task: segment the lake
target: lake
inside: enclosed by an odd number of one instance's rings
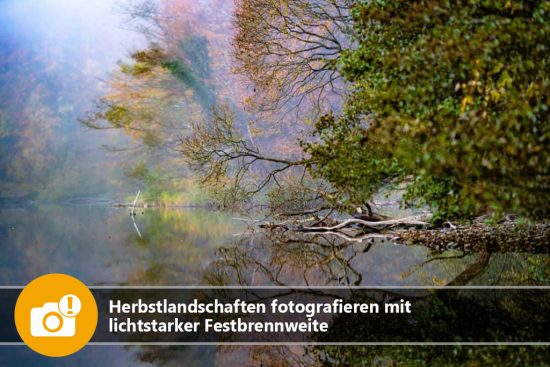
[[[11,203],[0,208],[0,285],[23,285],[43,274],[57,272],[70,274],[90,285],[359,285],[367,286],[392,285],[445,285],[465,274],[469,275],[468,284],[485,285],[501,285],[548,284],[549,256],[517,253],[492,254],[480,268],[478,254],[463,254],[458,251],[435,252],[425,247],[397,245],[390,243],[347,243],[328,237],[295,238],[291,235],[279,236],[261,232],[249,233],[247,224],[239,216],[205,209],[138,209],[134,225],[129,209],[112,207],[108,200],[77,200],[63,204]],[[194,361],[197,366],[219,365],[220,358],[239,364],[249,361],[252,346],[219,351],[216,347],[138,348],[89,346],[77,353],[61,360],[53,360],[40,356],[24,346],[2,346],[0,365],[18,365],[95,366],[106,363],[110,365],[177,365],[178,360]]]

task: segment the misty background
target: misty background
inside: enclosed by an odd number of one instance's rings
[[[0,0],[0,197],[4,200],[59,200],[80,196],[112,196],[136,191],[124,174],[124,163],[121,156],[100,148],[104,145],[123,145],[130,139],[119,131],[92,131],[79,123],[79,119],[94,107],[95,100],[106,89],[105,81],[120,62],[126,60],[130,52],[144,43],[143,36],[127,27],[126,17],[117,1],[85,0],[58,1],[54,0]]]

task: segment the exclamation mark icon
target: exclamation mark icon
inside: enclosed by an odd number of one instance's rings
[[[61,298],[58,304],[59,306],[59,310],[64,316],[72,318],[79,314],[81,310],[81,302],[79,298],[75,295],[71,294],[67,294]]]
[[[67,313],[69,315],[73,314],[73,298],[72,296],[68,296],[67,300],[68,304],[68,308]]]

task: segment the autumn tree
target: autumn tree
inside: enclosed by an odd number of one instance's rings
[[[273,114],[291,111],[300,113],[307,111],[317,113],[339,107],[344,89],[339,71],[336,67],[336,63],[341,53],[350,46],[351,23],[350,11],[352,0],[318,0],[314,1],[296,0],[242,0],[237,3],[234,19],[236,31],[234,42],[234,55],[237,72],[245,76],[252,86],[253,92],[250,103],[254,111]]]
[[[234,14],[235,33],[233,43],[234,71],[244,79],[244,84],[250,86],[253,95],[245,99],[246,125],[239,121],[239,112],[235,113],[224,107],[207,124],[195,124],[190,138],[183,140],[182,149],[189,164],[197,169],[204,184],[216,184],[219,192],[225,190],[237,200],[271,189],[276,190],[266,197],[277,207],[285,207],[281,200],[282,196],[273,193],[292,190],[293,209],[285,212],[311,211],[307,202],[296,198],[311,198],[309,204],[315,203],[317,209],[328,206],[317,201],[326,191],[322,183],[311,179],[305,169],[310,162],[299,145],[299,137],[309,128],[308,123],[323,111],[340,108],[345,87],[335,63],[342,51],[351,47],[349,34],[351,30],[350,1],[312,1],[245,0],[237,2]]]
[[[164,143],[188,127],[191,119],[204,118],[216,102],[218,93],[217,89],[221,84],[219,74],[227,70],[228,64],[213,55],[212,49],[224,41],[216,41],[217,34],[213,34],[214,30],[222,31],[218,27],[229,24],[229,15],[222,23],[214,10],[215,2],[209,7],[200,7],[195,2],[166,0],[159,3],[148,1],[131,2],[121,9],[128,15],[128,26],[142,33],[149,44],[146,48],[132,52],[129,62],[123,62],[108,82],[109,91],[100,99],[98,109],[86,122],[89,127],[102,128],[123,128],[142,139],[146,146]],[[204,24],[200,24],[200,19],[212,18],[207,24],[208,32],[203,31]]]
[[[191,1],[164,0],[159,2],[145,1],[130,2],[119,10],[127,15],[127,26],[144,35],[148,45],[131,53],[129,60],[121,63],[119,69],[114,71],[107,83],[107,92],[98,100],[96,109],[82,122],[92,129],[122,129],[138,143],[133,145],[108,147],[109,150],[129,152],[128,159],[133,162],[127,173],[147,185],[147,193],[160,193],[162,188],[173,187],[176,181],[190,181],[188,168],[182,163],[179,147],[182,137],[188,135],[193,122],[209,120],[214,104],[225,102],[240,94],[238,85],[230,82],[229,71],[230,65],[224,52],[230,44],[230,36],[226,30],[230,25],[231,3],[213,0],[207,6]]]
[[[353,11],[355,35],[358,47],[345,51],[339,61],[342,73],[354,88],[342,117],[327,115],[317,122],[313,140],[305,141],[306,148],[317,162],[314,170],[317,175],[326,179],[350,200],[357,202],[368,200],[383,186],[406,187],[405,202],[416,205],[430,205],[440,218],[467,217],[489,212],[495,213],[512,212],[532,217],[547,217],[550,212],[550,123],[548,109],[550,98],[550,80],[548,74],[550,39],[550,3],[546,1],[490,1],[403,1],[358,3]]]
[[[274,183],[279,189],[284,181],[296,187],[304,182],[306,159],[297,139],[310,121],[322,111],[339,108],[344,87],[335,63],[340,53],[350,46],[350,0],[301,1],[240,1],[235,4],[224,1],[213,1],[203,5],[192,1],[163,0],[159,2],[140,0],[130,2],[121,9],[128,16],[128,26],[145,35],[149,46],[131,53],[129,61],[123,63],[108,82],[109,91],[98,101],[98,109],[82,122],[93,129],[122,129],[140,143],[131,148],[132,155],[142,157],[130,174],[149,184],[162,175],[150,171],[149,165],[169,167],[176,177],[185,176],[186,166],[178,162],[178,153],[183,151],[185,161],[198,172],[202,183],[224,203],[235,202],[264,191]],[[299,119],[280,119],[291,111],[302,112]],[[306,185],[306,195],[318,196],[319,186],[312,190]],[[246,98],[246,89],[250,84],[255,91],[252,98]],[[127,149],[113,147],[117,151]]]

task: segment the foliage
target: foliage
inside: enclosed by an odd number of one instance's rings
[[[145,147],[158,148],[173,146],[178,134],[188,127],[188,120],[182,117],[181,109],[184,105],[189,117],[200,117],[208,103],[209,94],[204,86],[204,82],[199,79],[192,66],[187,66],[182,58],[172,58],[162,49],[157,45],[153,44],[147,49],[136,51],[131,56],[131,63],[120,64],[120,69],[109,82],[111,92],[103,96],[99,102],[97,111],[82,122],[87,126],[96,129],[123,129],[128,133],[141,141]]]
[[[203,191],[190,185],[190,173],[183,163],[178,149],[183,136],[187,135],[193,122],[207,120],[213,105],[230,94],[226,76],[229,66],[219,51],[230,42],[226,30],[229,26],[228,3],[213,1],[204,7],[191,1],[178,1],[166,0],[156,3],[145,0],[131,3],[124,10],[128,15],[131,27],[144,34],[149,43],[147,47],[133,51],[128,61],[121,63],[108,82],[108,91],[98,101],[96,110],[81,122],[92,129],[109,129],[122,130],[137,142],[133,147],[109,147],[111,151],[126,152],[127,162],[136,166],[127,170],[132,178],[140,182],[145,190],[145,200],[159,204],[173,199],[170,204],[181,204],[182,198],[190,199],[195,204],[204,202]],[[133,174],[140,171],[145,174]]]
[[[378,1],[358,3],[353,11],[357,48],[345,51],[339,61],[340,72],[354,85],[342,118],[327,115],[316,124],[313,141],[305,141],[304,146],[316,161],[315,174],[326,179],[352,200],[363,202],[384,185],[406,185],[405,203],[432,206],[440,217],[466,217],[485,212],[500,213],[510,211],[531,217],[546,217],[550,210],[550,129],[548,109],[550,98],[550,80],[548,73],[550,38],[550,1],[505,1],[470,0],[466,1]]]

